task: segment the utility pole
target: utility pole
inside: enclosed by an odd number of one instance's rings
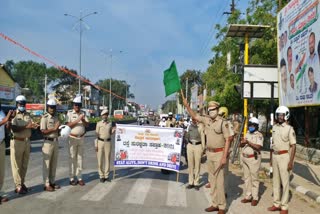
[[[46,108],[47,104],[46,106],[47,94],[47,74],[45,74],[45,88],[44,93],[45,91],[44,100],[44,114],[47,110],[47,106]]]
[[[232,0],[232,3],[230,5],[230,12],[224,12],[223,14],[231,15],[232,14],[235,12],[235,4],[234,0]]]

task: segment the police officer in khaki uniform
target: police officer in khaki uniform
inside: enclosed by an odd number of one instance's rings
[[[224,121],[218,114],[219,107],[219,103],[211,100],[208,104],[209,117],[202,116],[198,116],[192,111],[185,98],[183,96],[183,104],[187,109],[192,118],[196,119],[199,123],[204,123],[205,127],[205,131],[207,138],[207,156],[208,172],[212,175],[212,179],[210,179],[211,184],[212,198],[212,205],[204,210],[208,212],[218,211],[218,214],[224,214],[226,207],[226,201],[224,187],[224,173],[222,168],[226,165],[227,161],[230,143],[229,139],[230,135],[229,130],[229,124]]]
[[[71,132],[69,138],[69,155],[70,185],[74,186],[78,184],[81,186],[85,186],[85,182],[82,180],[83,158],[84,136],[86,132],[85,127],[87,127],[89,123],[88,119],[86,116],[84,111],[81,111],[82,103],[81,96],[76,96],[73,101],[73,110],[69,110],[67,114],[67,126],[71,127]],[[75,175],[78,180],[75,180]]]
[[[188,126],[187,135],[186,133],[187,147],[188,167],[189,177],[188,181],[189,183],[186,188],[188,189],[195,188],[195,190],[199,190],[200,186],[199,185],[199,178],[200,178],[199,174],[200,172],[201,158],[204,148],[202,142],[201,136],[201,132],[203,131],[198,125],[196,120],[192,120],[192,123]]]
[[[102,121],[99,121],[96,126],[96,132],[97,138],[95,142],[95,148],[97,155],[98,164],[98,168],[100,180],[101,183],[104,183],[106,181],[110,181],[109,178],[110,165],[111,143],[111,136],[115,129],[112,129],[112,123],[107,121],[108,117],[108,110],[103,110],[101,113]]]
[[[258,175],[261,163],[261,154],[260,152],[263,145],[263,135],[258,131],[259,127],[259,121],[256,117],[252,117],[249,121],[249,126],[248,124],[249,130],[245,137],[241,142],[240,146],[243,147],[241,156],[243,164],[244,178],[244,198],[240,201],[243,203],[247,203],[251,202],[252,207],[258,205],[258,198],[259,184]]]
[[[29,159],[31,146],[30,141],[31,133],[31,129],[35,129],[39,127],[39,125],[33,122],[31,117],[29,113],[27,113],[25,108],[26,102],[26,98],[22,95],[18,95],[16,99],[17,110],[10,126],[12,134],[12,138],[10,142],[10,154],[12,171],[14,182],[16,187],[15,192],[21,194],[25,194],[29,191],[25,184],[25,176],[26,176]]]
[[[1,109],[1,102],[0,105],[0,192],[1,190],[4,182],[5,170],[5,130],[5,126],[10,119],[11,116],[13,112],[12,110],[9,111],[7,115],[5,115],[3,111]],[[0,204],[3,202],[7,202],[8,200],[8,198],[0,195]]]
[[[293,127],[288,124],[288,120],[290,115],[289,109],[285,106],[280,106],[276,109],[275,118],[277,122],[272,129],[272,137],[273,143],[272,147],[271,164],[273,168],[273,197],[274,199],[273,206],[268,208],[268,211],[280,211],[281,214],[288,214],[289,186],[289,181],[290,173],[293,167],[295,153],[296,151],[296,136]],[[282,196],[281,198],[280,191],[280,187],[281,183],[283,188]]]
[[[43,159],[43,172],[44,190],[51,192],[61,187],[55,183],[56,170],[57,166],[57,161],[59,150],[59,144],[58,140],[60,123],[57,116],[56,111],[56,101],[50,98],[47,102],[47,113],[42,116],[40,124],[40,129],[44,136],[44,142],[42,147]]]
[[[168,113],[168,117],[166,121],[166,127],[175,127],[175,123],[176,121],[174,117],[173,119],[173,114],[174,113],[170,112]]]

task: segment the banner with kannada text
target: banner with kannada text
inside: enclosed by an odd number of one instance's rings
[[[128,125],[118,124],[117,123],[115,139],[115,154],[114,167],[146,167],[161,168],[174,171],[179,171],[180,166],[181,150],[183,135],[183,129],[179,128],[168,128],[145,126]]]

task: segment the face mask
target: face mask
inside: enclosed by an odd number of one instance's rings
[[[218,111],[216,110],[212,111],[209,111],[209,116],[213,119],[217,117],[218,113]]]
[[[19,106],[18,109],[20,112],[24,112],[25,111],[25,107],[21,106]]]
[[[249,132],[252,133],[255,131],[255,127],[249,127]]]

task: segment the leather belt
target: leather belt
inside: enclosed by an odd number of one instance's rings
[[[273,151],[273,154],[278,155],[284,154],[288,153],[288,150],[280,150],[278,151]]]
[[[98,137],[98,140],[106,142],[104,141],[110,141],[111,139],[112,138],[103,139]]]
[[[12,139],[20,141],[27,141],[30,139],[28,138],[24,138],[16,137],[12,137]]]
[[[57,138],[44,137],[45,140],[53,141],[57,141],[59,139]]]
[[[256,156],[253,154],[247,154],[243,153],[243,155],[242,153],[243,157],[248,158],[252,158]]]
[[[84,132],[82,135],[78,135],[72,134],[70,132],[70,136],[74,137],[79,138],[83,137],[85,134]]]
[[[217,153],[215,152],[220,152],[224,151],[224,147],[220,147],[222,148],[207,148],[207,151]]]
[[[201,144],[201,140],[200,142],[196,142],[194,143],[190,141],[189,142],[190,144],[195,145],[200,145]]]

